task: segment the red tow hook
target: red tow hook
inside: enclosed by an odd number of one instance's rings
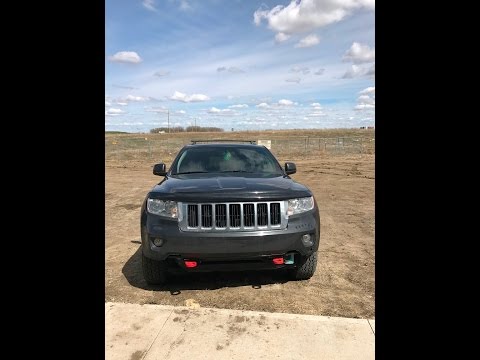
[[[284,258],[282,257],[275,257],[277,258],[273,258],[273,263],[277,265],[281,265],[284,264]]]
[[[198,265],[196,261],[188,260],[184,260],[185,266],[188,268],[194,268],[198,266],[196,265]]]

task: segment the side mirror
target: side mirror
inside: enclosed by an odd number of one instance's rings
[[[291,162],[286,162],[285,165],[285,173],[288,175],[296,173],[296,167],[295,163]]]
[[[153,170],[153,174],[156,175],[161,176],[165,176],[167,173],[166,169],[166,165],[163,163],[159,163],[161,164],[155,164]]]

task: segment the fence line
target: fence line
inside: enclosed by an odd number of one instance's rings
[[[375,154],[375,139],[372,137],[352,136],[348,137],[307,137],[292,137],[286,138],[270,137],[271,143],[271,151],[275,156],[285,158],[300,157],[312,157],[324,154],[334,155],[355,154]],[[190,143],[190,140],[178,138],[167,138],[167,139],[137,136],[139,137],[108,136],[105,140],[105,156],[106,160],[160,159],[175,156],[183,146]]]

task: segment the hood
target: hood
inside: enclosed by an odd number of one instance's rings
[[[291,178],[282,176],[266,178],[252,177],[233,177],[227,176],[211,177],[207,177],[196,176],[195,178],[189,177],[166,177],[162,182],[155,186],[149,194],[149,197],[156,198],[168,199],[187,202],[218,202],[241,201],[269,201],[311,196],[311,191],[304,185],[294,182]]]

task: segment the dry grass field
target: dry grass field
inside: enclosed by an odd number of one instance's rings
[[[302,130],[246,132],[154,134],[105,134],[105,170],[106,270],[106,301],[178,305],[185,305],[186,300],[193,299],[202,306],[209,307],[363,318],[375,318],[375,248],[374,240],[375,219],[374,215],[375,151],[374,130],[348,129]],[[267,139],[272,141],[272,151],[280,162],[295,161],[298,170],[291,178],[306,185],[313,191],[321,210],[321,236],[316,274],[309,281],[289,281],[281,272],[251,272],[198,274],[174,277],[169,284],[161,287],[148,286],[142,278],[140,251],[140,208],[146,194],[161,179],[151,173],[154,163],[165,162],[169,166],[179,149],[193,139],[222,139],[220,138],[250,140]]]

